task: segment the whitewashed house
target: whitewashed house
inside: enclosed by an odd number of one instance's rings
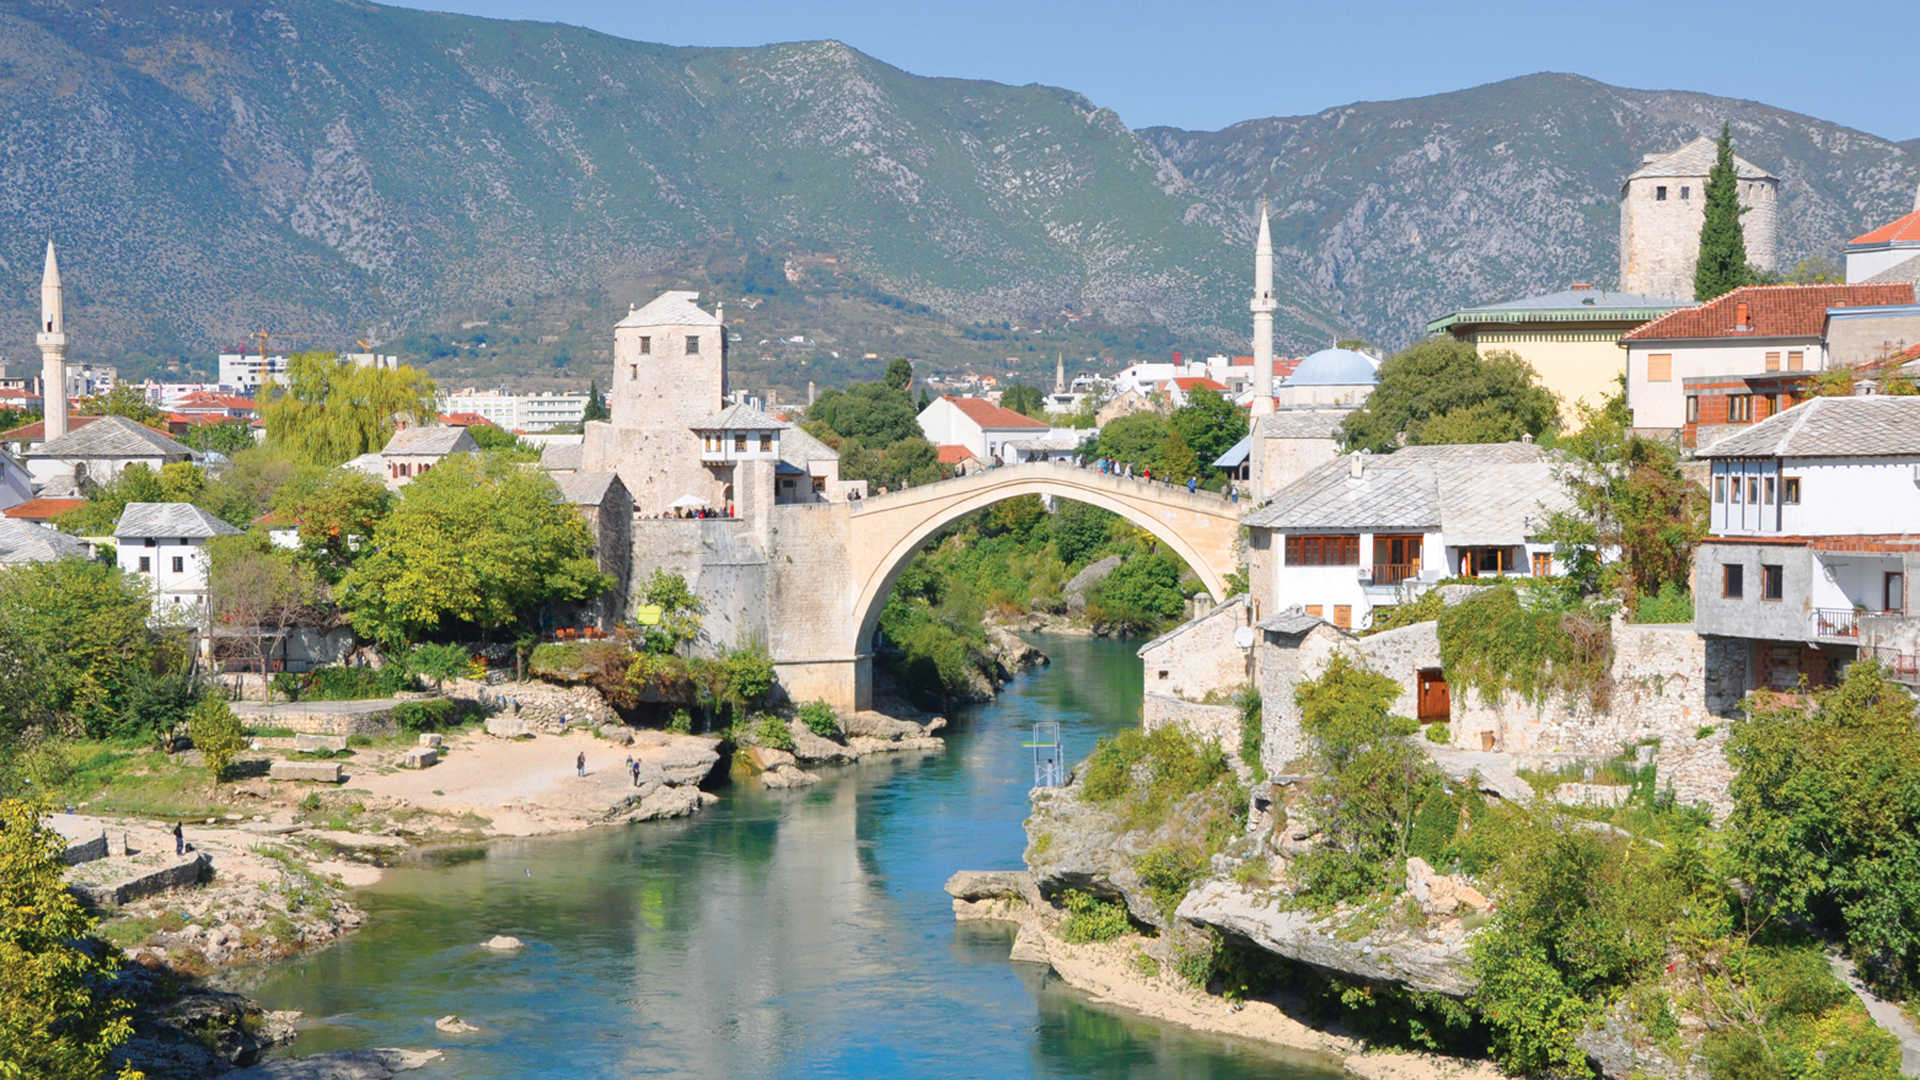
[[[1742,287],[1708,303],[1674,310],[1619,339],[1627,351],[1627,400],[1634,429],[1657,433],[1678,432],[1700,422],[1698,397],[1688,398],[1686,381],[1715,377],[1822,371],[1828,367],[1826,332],[1830,310],[1914,303],[1914,285],[1906,282],[1876,284],[1784,285]]]
[[[1561,572],[1550,545],[1538,539],[1549,515],[1572,504],[1554,473],[1561,463],[1529,441],[1499,444],[1415,446],[1386,455],[1349,454],[1320,466],[1278,491],[1268,504],[1247,514],[1251,596],[1260,619],[1291,613],[1323,619],[1342,629],[1367,629],[1376,609],[1412,601],[1442,578],[1548,576]]]
[[[135,502],[127,504],[113,534],[118,547],[116,559],[120,570],[146,578],[154,592],[153,610],[156,620],[183,621],[197,625],[205,614],[208,588],[208,557],[204,544],[215,536],[237,534],[241,531],[192,504]]]
[[[110,483],[124,468],[138,463],[158,472],[164,465],[192,460],[194,451],[164,434],[123,416],[104,416],[26,451],[26,466],[37,489],[55,486]]]
[[[1050,429],[1046,423],[1007,409],[981,398],[943,396],[932,401],[917,417],[924,436],[937,447],[963,446],[980,461],[1009,463],[1019,459],[1009,444],[1046,435]]]
[[[1920,622],[1913,615],[1908,586],[1920,563],[1920,398],[1905,396],[1818,397],[1718,441],[1697,455],[1711,463],[1709,532],[1695,556],[1695,623],[1698,633],[1737,644],[1744,687],[1792,688],[1804,676],[1815,685],[1830,683],[1847,663],[1861,655],[1878,655],[1909,683],[1920,683]]]

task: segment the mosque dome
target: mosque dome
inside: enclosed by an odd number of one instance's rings
[[[1283,384],[1291,386],[1330,386],[1371,385],[1377,382],[1378,362],[1365,354],[1341,348],[1326,348],[1306,356],[1285,379]]]

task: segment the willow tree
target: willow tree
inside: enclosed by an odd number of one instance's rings
[[[1728,125],[1724,124],[1717,142],[1716,162],[1709,174],[1704,191],[1705,208],[1695,275],[1695,299],[1702,302],[1714,299],[1751,282],[1743,231],[1739,220],[1742,210],[1738,202],[1738,184]]]
[[[262,407],[262,416],[270,441],[322,466],[337,464],[383,447],[402,419],[418,423],[436,416],[435,387],[423,372],[408,366],[385,368],[341,362],[332,353],[308,353],[291,357],[285,385]]]

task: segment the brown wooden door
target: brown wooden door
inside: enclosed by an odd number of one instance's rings
[[[1450,718],[1450,688],[1440,669],[1430,668],[1418,671],[1417,714],[1421,723],[1447,722]]]
[[[1333,622],[1336,627],[1343,629],[1352,629],[1352,607],[1348,605],[1335,605]]]

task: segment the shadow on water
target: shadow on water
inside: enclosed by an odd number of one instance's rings
[[[1090,1004],[1041,969],[1008,963],[1005,931],[954,924],[942,884],[953,870],[1018,866],[1033,761],[1021,744],[1036,719],[1059,719],[1070,760],[1084,757],[1098,737],[1138,720],[1141,669],[1128,644],[1052,636],[1041,643],[1055,662],[1012,683],[1000,699],[956,717],[943,752],[884,758],[829,771],[820,786],[787,793],[734,787],[722,803],[691,819],[561,836],[499,841],[410,861],[361,894],[370,922],[343,945],[270,970],[252,990],[270,1008],[301,1008],[313,1024],[292,1048],[298,1053],[373,1045],[448,1047],[447,1058],[420,1077],[832,1076],[1243,1077],[1325,1078],[1333,1074],[1262,1047],[1201,1035]],[[481,1025],[480,1034],[450,1039],[431,1025],[449,1012]],[[478,943],[499,932],[527,942],[520,953],[488,954]]]

